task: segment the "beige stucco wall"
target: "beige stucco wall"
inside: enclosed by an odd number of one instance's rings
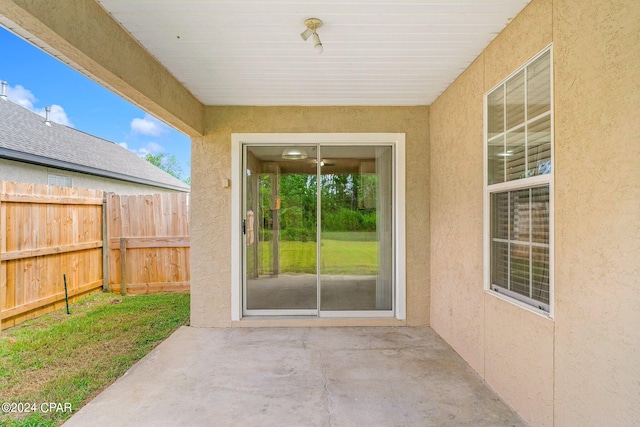
[[[556,271],[555,402],[556,425],[630,425],[640,425],[640,2],[636,0],[612,1],[590,1],[553,0],[555,57]]]
[[[640,3],[635,0],[609,1],[534,0],[431,106],[431,324],[531,426],[568,426],[637,425],[640,420],[640,296],[640,50]],[[483,292],[483,94],[552,41],[554,52],[555,146],[555,319],[544,318]]]
[[[482,104],[471,100],[482,100],[483,82],[483,64],[480,60],[473,63],[432,106],[430,115],[431,137],[437,144],[431,144],[431,281],[431,325],[477,372],[484,373],[483,333],[484,305],[479,303],[483,297],[482,282],[482,205],[483,201],[482,184],[482,143]]]
[[[429,257],[429,107],[208,107],[205,118],[206,133],[204,137],[192,139],[192,249],[191,253],[192,307],[191,324],[195,326],[231,326],[231,269],[241,267],[231,265],[231,192],[229,188],[222,188],[221,180],[231,176],[231,133],[260,133],[389,132],[406,133],[406,195],[407,305],[407,325],[427,325],[429,320],[429,265],[426,261]]]
[[[48,178],[49,174],[70,177],[74,188],[96,189],[123,195],[155,194],[169,192],[176,192],[176,190],[124,181],[115,179],[68,171],[4,159],[0,159],[0,180],[48,185]]]

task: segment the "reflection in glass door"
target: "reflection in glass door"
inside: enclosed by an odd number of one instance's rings
[[[392,310],[393,274],[392,197],[392,148],[388,146],[321,146],[321,205],[320,274],[321,312]]]
[[[244,146],[244,261],[243,310],[245,315],[295,315],[358,316],[368,312],[393,314],[393,151],[391,145],[267,145],[261,144]]]
[[[316,146],[247,146],[245,150],[245,258],[245,289],[244,296],[245,312],[257,311],[261,314],[278,314],[281,310],[291,314],[312,315],[317,313],[317,284],[316,219],[317,213]]]

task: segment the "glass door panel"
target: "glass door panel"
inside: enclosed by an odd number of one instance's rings
[[[245,174],[244,209],[244,231],[245,235],[244,258],[244,309],[246,314],[277,314],[280,310],[292,314],[317,314],[317,253],[316,249],[317,221],[317,178],[316,146],[261,146],[245,146],[244,165]]]
[[[320,157],[321,170],[320,183],[320,291],[321,311],[368,311],[393,309],[393,241],[392,224],[393,158],[391,146],[321,146]]]
[[[371,145],[260,145],[244,146],[244,273],[243,302],[245,315],[275,315],[282,314],[339,316],[349,312],[393,312],[394,245],[393,224],[393,146]]]

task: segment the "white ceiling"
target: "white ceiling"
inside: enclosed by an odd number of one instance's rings
[[[103,7],[205,105],[429,105],[437,98],[526,4],[527,0],[211,0],[99,0]],[[321,18],[325,24],[317,31],[324,46],[324,54],[314,53],[312,40],[303,41],[299,34],[305,29],[304,20],[311,17]]]

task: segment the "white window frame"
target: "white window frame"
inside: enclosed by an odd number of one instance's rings
[[[48,179],[47,181],[48,185],[58,186],[63,187],[71,188],[73,184],[72,177],[63,175],[53,174],[48,174]],[[51,182],[52,177],[56,182],[56,183],[51,184]],[[60,185],[58,182],[62,180],[64,183],[64,185]]]
[[[549,318],[554,318],[554,198],[554,180],[555,172],[554,149],[554,110],[553,51],[551,43],[520,67],[485,93],[483,99],[483,168],[484,192],[483,199],[484,215],[483,219],[484,251],[484,289],[486,293],[540,315]],[[504,84],[537,59],[549,51],[550,71],[550,135],[551,173],[488,185],[488,154],[489,148],[488,139],[488,95]],[[491,289],[491,194],[509,191],[513,191],[538,187],[544,185],[549,185],[549,210],[548,214],[549,228],[549,306],[548,312],[512,296],[507,292],[499,292]],[[539,118],[531,118],[527,122],[535,121]]]
[[[241,209],[243,172],[242,167],[242,154],[243,144],[300,144],[319,143],[331,145],[353,145],[388,144],[393,145],[395,150],[394,161],[395,181],[394,186],[395,222],[394,226],[395,252],[394,278],[395,282],[393,316],[399,320],[406,320],[406,267],[405,196],[405,133],[233,133],[231,137],[232,163],[231,168],[232,178],[231,211],[232,217],[231,250],[231,313],[232,321],[240,321],[243,316],[242,291],[242,245],[241,226],[242,214]]]

